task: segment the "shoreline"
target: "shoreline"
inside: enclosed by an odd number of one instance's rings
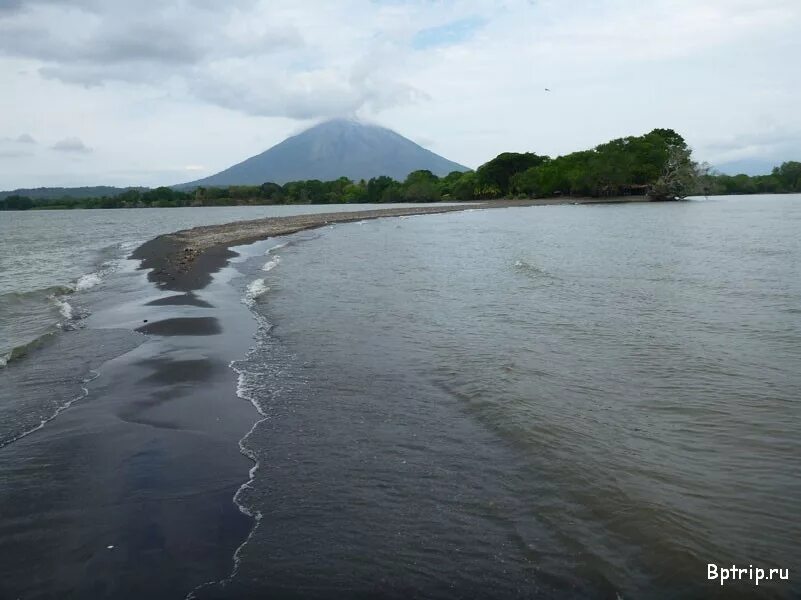
[[[339,223],[345,223],[390,217],[439,214],[464,211],[502,208],[562,205],[645,203],[654,202],[643,196],[627,196],[602,199],[565,197],[533,200],[509,200],[474,202],[455,205],[430,205],[356,211],[306,214],[282,217],[273,217],[192,228],[159,236],[142,244],[130,255],[130,259],[141,260],[140,269],[151,269],[147,278],[161,289],[187,293],[201,289],[210,283],[211,276],[227,264],[236,254],[229,247],[249,244],[266,239],[286,235]]]

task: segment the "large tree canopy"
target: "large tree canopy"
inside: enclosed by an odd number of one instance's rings
[[[490,197],[504,196],[509,194],[511,179],[515,174],[545,163],[549,158],[530,153],[516,153],[508,152],[501,154],[494,159],[481,166],[477,171],[478,185],[484,189],[486,194]]]

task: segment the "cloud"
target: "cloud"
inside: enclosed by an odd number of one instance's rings
[[[29,134],[25,133],[15,137],[0,137],[0,158],[5,159],[13,159],[31,157],[35,155],[31,150],[35,150],[37,145],[36,140]]]
[[[68,5],[54,1],[32,0],[27,4],[8,3],[9,16],[0,19],[0,55],[39,62],[38,73],[44,78],[91,88],[122,82],[155,87],[248,115],[311,119],[354,114],[361,110],[376,111],[425,99],[426,94],[400,77],[394,64],[402,46],[407,45],[412,31],[394,32],[398,22],[385,21],[386,37],[361,34],[361,25],[342,23],[342,11],[321,2],[317,8],[301,8],[289,0],[260,4],[247,0],[219,3],[208,0],[146,0],[135,5],[119,0],[79,0]],[[437,36],[455,41],[458,31],[470,26],[468,22],[442,25]]]
[[[354,115],[382,123],[460,163],[476,166],[503,151],[529,151],[555,155],[593,146],[614,137],[639,134],[657,127],[674,127],[695,147],[697,159],[715,161],[762,156],[795,158],[801,155],[801,113],[797,109],[801,80],[788,76],[787,57],[801,55],[801,4],[796,0],[576,0],[570,3],[547,0],[303,0],[0,0],[0,132],[10,132],[0,151],[35,153],[0,173],[0,184],[24,186],[46,180],[107,181],[114,174],[127,184],[171,184],[178,179],[162,165],[206,165],[210,173],[262,151],[313,120]],[[73,135],[78,122],[81,136],[102,152],[51,152],[52,141]],[[20,130],[53,137],[39,146],[13,141]]]
[[[412,40],[412,45],[417,49],[425,49],[437,46],[442,46],[460,43],[468,39],[487,23],[486,19],[476,16],[460,19],[438,26],[420,30],[414,36]]]
[[[253,3],[246,1],[216,4],[200,0],[156,2],[152,0],[130,3],[111,0],[105,3],[86,1],[65,6],[59,3],[33,0],[24,10],[16,10],[10,17],[0,20],[0,54],[37,60],[43,63],[39,72],[46,77],[89,86],[96,86],[115,81],[141,82],[156,85],[173,78],[186,78],[197,75],[199,69],[216,61],[239,57],[257,60],[265,55],[303,44],[295,28],[274,27],[267,23],[252,24],[239,10]]]
[[[85,145],[82,140],[76,137],[68,137],[57,142],[51,147],[52,149],[60,152],[80,154],[88,154],[93,151]]]
[[[0,0],[0,15],[3,15],[5,13],[10,13],[20,9],[23,5],[23,0]]]
[[[28,133],[24,133],[14,137],[0,137],[0,142],[4,145],[36,145],[37,141]]]

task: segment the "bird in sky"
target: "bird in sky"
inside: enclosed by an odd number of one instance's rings
[[[551,90],[549,88],[545,88],[545,90],[546,92],[550,92]]]

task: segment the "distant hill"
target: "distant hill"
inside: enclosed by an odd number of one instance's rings
[[[90,198],[114,197],[132,189],[143,191],[149,189],[142,187],[132,187],[122,188],[107,186],[96,186],[92,187],[83,187],[67,188],[61,187],[45,188],[18,189],[11,191],[4,191],[0,192],[0,200],[9,196],[16,195],[27,197],[34,200],[72,198],[80,198],[78,199]]]
[[[201,186],[259,185],[266,182],[282,184],[291,181],[316,179],[324,181],[334,180],[344,176],[355,181],[386,175],[402,182],[410,172],[427,169],[440,177],[454,171],[469,171],[467,167],[441,157],[393,131],[379,126],[365,124],[352,120],[338,119],[325,122],[287,139],[266,151],[207,178],[176,186],[179,190]]]
[[[779,166],[782,161],[758,159],[741,159],[743,160],[732,161],[720,164],[715,166],[716,170],[725,175],[732,175],[745,174],[751,176],[767,175],[771,173],[774,167]]]

